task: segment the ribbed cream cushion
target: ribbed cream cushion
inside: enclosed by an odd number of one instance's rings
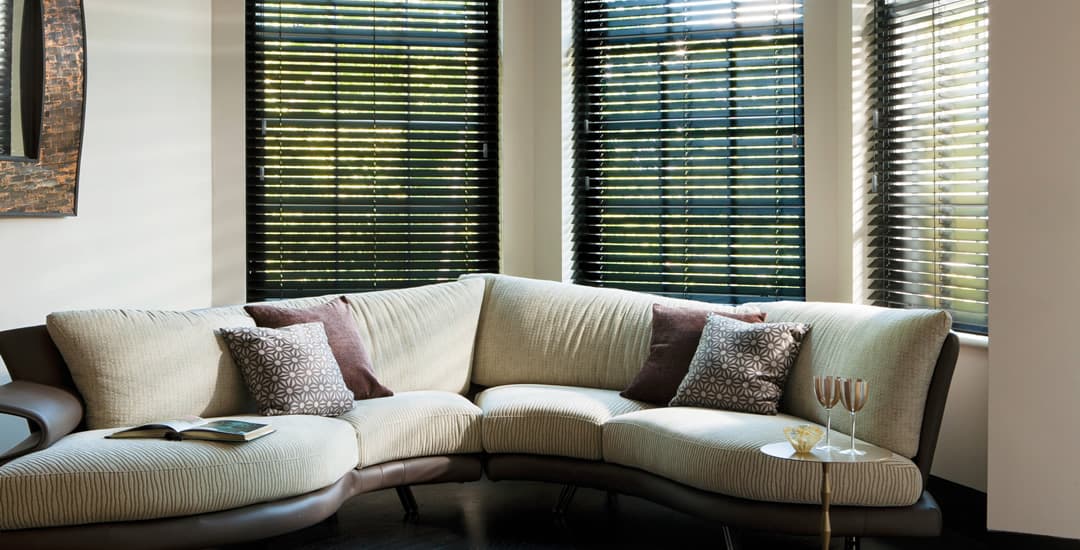
[[[604,425],[604,459],[608,462],[641,469],[696,488],[736,497],[773,502],[820,503],[820,464],[797,462],[770,457],[758,451],[762,445],[784,440],[783,427],[803,423],[801,419],[785,415],[768,416],[707,409],[672,407],[633,412],[613,418]],[[922,479],[918,469],[910,460],[895,454],[883,463],[835,464],[832,468],[832,501],[833,505],[907,506],[917,501],[922,491]]]
[[[484,284],[477,280],[465,280],[406,289],[346,295],[359,321],[361,335],[371,354],[374,371],[379,381],[396,393],[418,390],[438,390],[463,393],[468,389],[473,357],[473,347],[483,298]]]
[[[909,458],[917,453],[926,398],[938,355],[952,324],[948,312],[927,310],[906,310],[832,303],[778,302],[754,304],[767,313],[769,321],[789,321],[809,324],[812,328],[803,340],[798,359],[788,378],[781,410],[825,424],[825,413],[816,400],[813,387],[813,376],[826,374],[866,379],[869,384],[869,398],[857,421],[856,436]],[[833,427],[845,433],[850,431],[850,416],[841,414],[833,417]]]
[[[103,437],[115,430],[93,430],[67,436],[48,449],[27,455],[0,466],[0,530],[175,517],[224,510],[304,494],[330,485],[357,466],[356,439],[350,426],[338,420],[311,416],[280,416],[276,417],[230,417],[272,424],[278,432],[245,444],[192,441],[174,442],[162,440],[108,440]]]
[[[498,275],[468,275],[463,280],[484,279],[488,283],[476,341],[473,382],[488,387],[521,383],[535,383],[623,390],[637,374],[646,359],[651,332],[652,303],[682,305],[699,303],[613,289],[598,288]],[[731,311],[758,311],[753,308],[739,306]]]
[[[357,401],[353,410],[337,418],[349,423],[355,431],[354,439],[359,445],[359,467],[365,467],[399,459],[418,457],[481,452],[481,409],[459,394],[440,391],[397,392],[394,396]]]
[[[363,342],[371,356],[374,371],[379,381],[393,391],[436,390],[464,393],[468,388],[473,356],[473,348],[485,285],[481,280],[469,279],[403,289],[346,294]],[[336,298],[337,294],[272,302],[274,306],[288,308],[305,308],[323,304]],[[235,312],[246,316],[241,306],[228,306],[209,311]]]
[[[235,309],[182,312],[122,310],[90,310],[53,313],[47,317],[47,330],[60,351],[85,402],[87,428],[94,429],[134,425],[183,415],[218,416],[254,411],[254,407],[240,373],[216,330],[225,327],[253,326],[252,319]]]
[[[483,443],[485,451],[491,453],[524,453],[598,460],[602,458],[602,425],[614,416],[628,412],[650,408],[648,404],[619,397],[618,391],[576,387],[523,384],[496,387],[485,390],[477,396],[477,403],[483,411]]]

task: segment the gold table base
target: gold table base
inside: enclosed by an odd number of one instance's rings
[[[807,462],[820,463],[822,467],[821,485],[820,496],[822,513],[821,524],[821,542],[822,550],[829,550],[832,534],[830,511],[832,492],[831,465],[837,463],[859,464],[877,462],[886,460],[892,456],[892,452],[878,447],[866,445],[856,445],[857,449],[865,453],[861,455],[853,455],[841,454],[835,451],[816,449],[809,453],[796,453],[788,442],[784,441],[761,446],[760,451],[765,454],[780,459]]]

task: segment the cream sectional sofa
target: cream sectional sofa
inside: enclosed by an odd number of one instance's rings
[[[325,519],[352,495],[394,487],[409,513],[417,509],[408,486],[429,483],[516,479],[598,488],[638,496],[735,526],[811,535],[819,527],[817,467],[770,458],[756,449],[781,438],[784,425],[825,421],[811,390],[811,378],[820,372],[869,378],[873,394],[858,423],[861,441],[893,451],[889,461],[834,467],[833,532],[838,535],[936,535],[941,528],[940,510],[925,488],[957,348],[947,313],[834,304],[777,302],[746,305],[766,311],[770,320],[804,321],[812,326],[787,386],[781,415],[764,416],[705,409],[654,406],[620,397],[648,354],[652,303],[680,301],[643,294],[495,275],[474,275],[448,284],[347,295],[380,381],[395,391],[395,396],[356,402],[354,410],[338,418],[296,416],[256,417],[278,429],[276,434],[244,445],[148,440],[104,440],[103,436],[121,427],[181,414],[245,417],[253,410],[234,363],[213,329],[253,323],[240,306],[186,312],[84,311],[52,314],[46,326],[0,332],[0,354],[16,382],[0,388],[0,411],[28,418],[32,437],[0,460],[0,547],[71,548],[111,544],[145,547],[196,547],[255,539],[302,528]],[[282,301],[282,305],[304,307],[331,297]],[[848,422],[838,413],[833,425],[845,432]]]

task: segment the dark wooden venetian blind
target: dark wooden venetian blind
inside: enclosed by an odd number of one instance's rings
[[[573,275],[576,282],[721,302],[804,298],[805,289],[803,118],[802,1],[778,0],[576,0],[572,59],[574,76],[574,156]]]
[[[871,300],[884,306],[938,308],[950,311],[958,329],[985,335],[988,315],[988,27],[987,0],[877,0],[870,25],[871,87],[872,166],[870,170]]]
[[[403,287],[454,279],[466,272],[498,271],[497,82],[497,1],[480,0],[381,1],[377,0],[247,0],[247,210],[248,298],[254,300]]]

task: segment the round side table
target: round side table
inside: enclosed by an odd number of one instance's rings
[[[822,519],[821,526],[821,541],[823,550],[829,550],[832,534],[830,519],[830,505],[831,491],[830,466],[834,463],[861,463],[878,462],[887,459],[892,456],[892,452],[878,447],[866,446],[855,446],[866,454],[861,455],[851,455],[841,454],[835,451],[816,449],[809,453],[796,453],[788,442],[784,441],[761,446],[760,451],[766,455],[781,459],[805,462],[821,463],[822,467],[821,490]]]

